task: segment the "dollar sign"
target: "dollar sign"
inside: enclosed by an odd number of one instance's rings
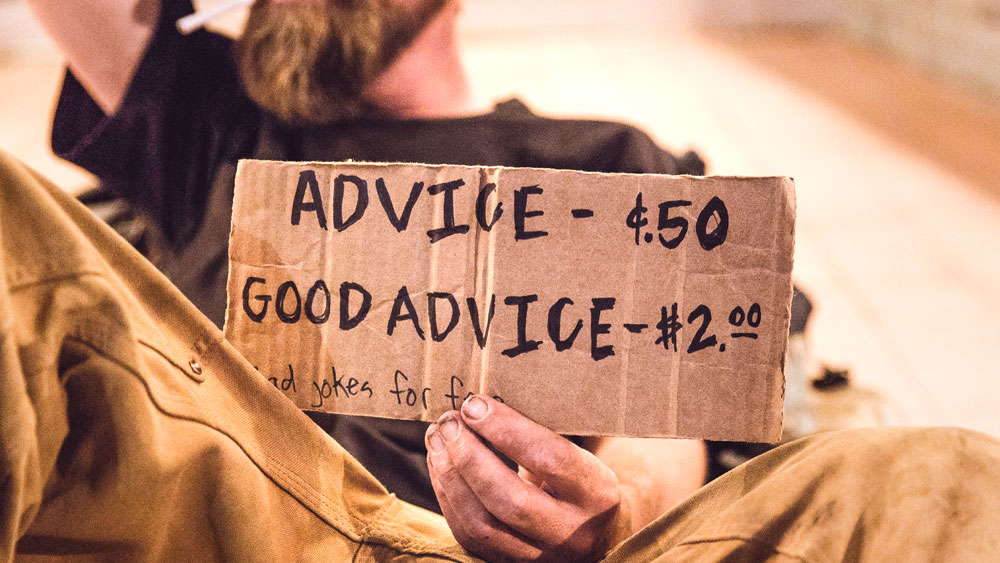
[[[626,225],[635,230],[635,244],[639,246],[640,240],[641,228],[648,224],[648,219],[644,218],[644,213],[649,210],[642,204],[642,193],[640,192],[637,194],[635,206],[629,213],[626,219]]]

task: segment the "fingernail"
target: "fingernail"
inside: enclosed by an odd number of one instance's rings
[[[475,421],[485,418],[488,412],[488,405],[484,400],[476,396],[473,396],[466,400],[462,407],[462,412],[465,417]]]
[[[458,423],[453,416],[449,416],[438,423],[439,429],[438,433],[442,437],[444,441],[450,442],[456,438],[459,432],[459,428]]]
[[[439,434],[437,424],[431,424],[427,431],[427,438],[428,448],[433,452],[439,452],[444,448],[444,444]]]

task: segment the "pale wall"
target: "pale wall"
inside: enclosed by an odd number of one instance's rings
[[[898,55],[934,75],[956,80],[963,85],[1000,97],[1000,0],[843,0],[843,20],[845,29],[854,37],[868,44]]]

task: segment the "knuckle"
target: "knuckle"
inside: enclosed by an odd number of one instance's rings
[[[445,487],[449,487],[456,483],[462,479],[461,475],[457,467],[451,463],[443,463],[441,464],[435,464],[432,475],[437,480]]]
[[[457,542],[468,548],[474,545],[473,539],[473,535],[469,534],[466,529],[466,525],[456,522],[449,522],[452,533]]]
[[[552,448],[546,455],[541,456],[538,464],[541,475],[561,477],[568,477],[573,476],[584,477],[580,454],[575,445],[570,443],[563,447]]]
[[[616,486],[613,487],[609,486],[601,489],[597,494],[595,499],[598,510],[603,511],[617,506],[620,502],[620,489]]]
[[[475,551],[480,551],[490,545],[490,540],[492,535],[490,529],[480,521],[466,521],[461,525],[453,527],[453,534],[457,542],[468,549]]]
[[[495,516],[501,521],[512,525],[522,524],[529,521],[532,515],[532,507],[528,495],[522,491],[510,491],[505,497],[505,501],[495,508]]]
[[[469,540],[476,545],[483,546],[489,545],[494,538],[495,532],[487,526],[483,525],[477,525],[474,530],[468,534]]]
[[[468,443],[464,442],[456,442],[449,451],[449,456],[451,468],[459,473],[463,473],[468,471],[476,465],[476,459],[475,452],[471,451]]]
[[[462,477],[455,468],[449,468],[439,475],[439,479],[444,487],[447,489],[451,489],[458,488],[462,483]]]
[[[601,478],[597,481],[601,485],[593,487],[591,497],[593,505],[597,508],[602,510],[614,507],[620,503],[621,497],[621,486],[613,472],[609,469],[605,468],[601,473]]]

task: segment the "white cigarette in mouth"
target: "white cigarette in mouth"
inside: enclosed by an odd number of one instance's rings
[[[193,13],[176,20],[176,25],[179,32],[185,35],[189,34],[203,27],[205,24],[229,11],[252,4],[256,0],[230,0]]]

